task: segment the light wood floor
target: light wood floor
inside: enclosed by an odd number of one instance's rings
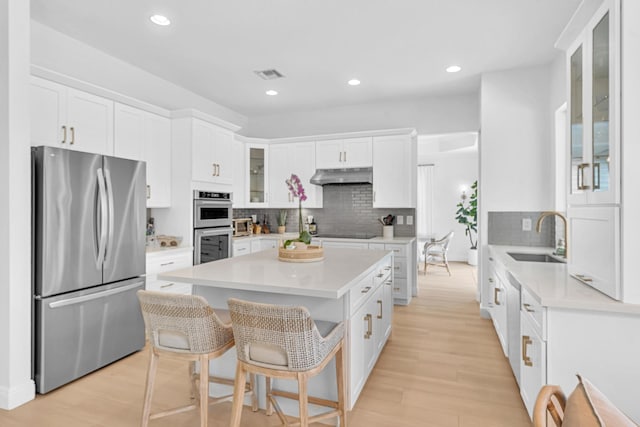
[[[521,400],[507,360],[502,353],[490,321],[479,317],[475,294],[475,271],[465,264],[453,263],[451,279],[443,269],[433,268],[428,275],[419,274],[420,295],[407,307],[395,307],[393,337],[385,348],[355,408],[349,415],[350,427],[472,427],[514,427],[531,425]],[[0,427],[26,426],[66,427],[87,426],[101,427],[138,426],[140,418],[148,353],[144,350],[11,411],[0,410]],[[186,377],[186,368],[173,360],[160,360],[155,398],[156,407],[169,407],[176,403],[188,403],[189,387]],[[196,411],[150,422],[152,427],[199,426]],[[256,427],[279,425],[277,416],[266,417],[263,412],[253,413],[247,409],[243,415],[242,425]],[[228,425],[230,414],[230,403],[210,407],[209,426],[222,427]]]

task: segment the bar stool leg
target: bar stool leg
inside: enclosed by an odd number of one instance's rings
[[[345,406],[346,397],[345,388],[344,365],[343,346],[344,345],[340,344],[340,348],[335,356],[336,369],[337,391],[339,416],[340,422],[340,427],[347,427],[347,420]]]
[[[231,419],[230,423],[230,427],[239,427],[240,423],[244,400],[246,378],[246,374],[242,364],[242,362],[238,361],[237,364],[234,388]]]
[[[258,407],[258,402],[256,388],[256,375],[252,373],[250,374],[249,375],[249,380],[250,388],[252,393],[251,397],[252,409],[253,412],[257,412],[259,408]]]
[[[272,394],[271,377],[267,376],[265,377],[266,393],[266,415],[271,416],[273,413]]]
[[[151,411],[151,405],[153,390],[157,368],[158,356],[152,347],[150,350],[150,356],[147,374],[147,379],[145,389],[145,397],[143,406],[143,410],[141,426],[143,427],[147,427],[149,423],[149,419]]]
[[[202,355],[199,360],[200,364],[200,381],[199,385],[200,405],[200,411],[201,427],[207,427],[208,422],[208,418],[209,384],[209,363],[207,355]]]
[[[299,401],[300,423],[300,427],[309,427],[308,398],[308,379],[305,373],[298,373],[298,387]]]
[[[196,367],[196,363],[195,361],[191,361],[190,363],[189,361],[189,376],[191,384],[191,399],[195,400],[199,400],[199,389],[197,385],[197,378]]]

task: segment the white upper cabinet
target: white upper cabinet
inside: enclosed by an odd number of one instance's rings
[[[268,175],[268,169],[269,147],[265,144],[256,144],[250,143],[245,145],[245,169],[247,173],[246,177],[245,188],[246,206],[251,207],[269,207]]]
[[[147,207],[169,207],[171,203],[171,160],[170,156],[171,148],[171,126],[170,119],[126,105],[115,103],[114,113],[115,129],[114,156],[146,162],[147,192]]]
[[[171,123],[170,119],[149,113],[146,115],[145,128],[145,160],[147,163],[146,171],[147,175],[147,207],[169,207],[171,204],[171,170],[172,166],[171,157]]]
[[[569,192],[568,205],[600,204],[620,204],[620,70],[619,0],[607,0],[589,22],[577,40],[567,50],[569,126],[568,137],[570,165]]]
[[[114,118],[113,101],[36,77],[32,77],[31,84],[31,123],[32,145],[46,145],[94,153],[113,155],[113,129]]]
[[[316,169],[316,145],[312,142],[301,142],[298,143],[274,144],[270,146],[269,161],[269,185],[270,189],[269,206],[273,208],[294,208],[298,206],[298,199],[293,197],[289,191],[285,181],[290,178],[292,173],[299,176],[308,199],[303,203],[303,207],[312,208],[322,208],[322,187],[310,183],[310,179]]]
[[[322,140],[316,142],[316,168],[321,169],[356,168],[361,167],[371,167],[373,163],[372,158],[372,137],[361,137],[359,138],[354,138],[331,140]]]
[[[193,119],[192,128],[192,180],[198,181],[222,184],[232,184],[233,174],[233,133],[217,126],[199,119]]]
[[[246,167],[245,162],[245,147],[243,142],[235,138],[234,137],[233,146],[233,208],[242,208],[246,206],[245,187],[246,178],[245,177],[245,171]]]
[[[398,135],[394,136],[382,136],[373,138],[373,208],[383,208],[415,207],[416,203],[416,148],[415,138],[409,135]]]

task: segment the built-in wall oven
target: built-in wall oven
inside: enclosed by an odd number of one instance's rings
[[[230,257],[233,232],[232,221],[232,202],[230,193],[200,191],[195,189],[194,194],[194,265],[200,264]]]

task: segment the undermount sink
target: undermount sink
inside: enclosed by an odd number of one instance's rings
[[[547,254],[533,253],[516,253],[508,252],[508,255],[517,261],[535,262],[554,263],[564,263],[565,261],[554,257]]]

